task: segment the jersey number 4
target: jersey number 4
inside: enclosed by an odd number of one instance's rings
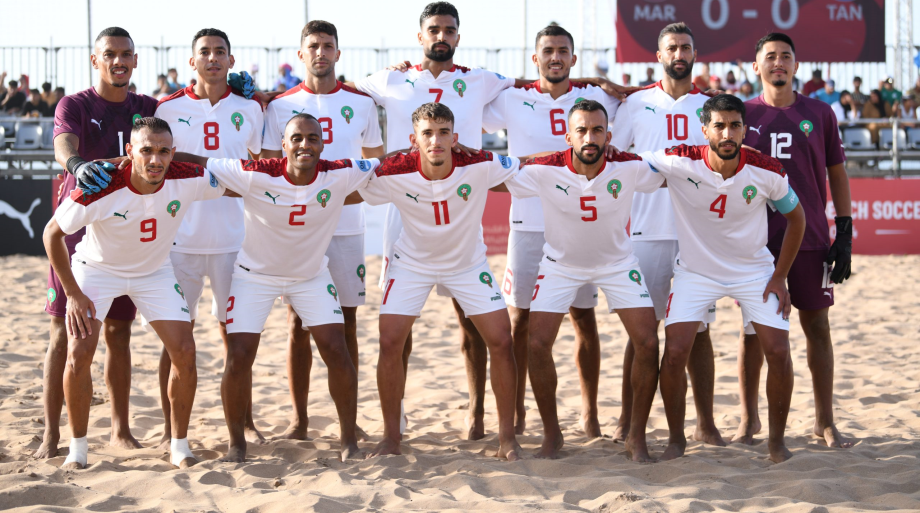
[[[726,211],[725,207],[727,198],[727,196],[723,194],[718,196],[714,202],[710,206],[710,211],[713,212],[718,213],[718,216],[720,219],[724,217]]]

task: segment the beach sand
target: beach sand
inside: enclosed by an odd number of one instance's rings
[[[107,446],[110,425],[108,396],[103,381],[104,344],[100,343],[92,369],[95,397],[89,421],[89,468],[82,471],[61,471],[71,433],[63,420],[60,456],[44,462],[30,458],[43,433],[42,369],[48,338],[48,316],[42,312],[48,261],[43,257],[0,257],[0,487],[0,509],[59,511],[243,511],[464,510],[493,508],[497,511],[537,510],[646,511],[831,511],[920,509],[920,256],[855,257],[852,280],[836,288],[837,305],[830,314],[836,359],[836,420],[841,432],[859,442],[850,450],[831,449],[813,435],[813,394],[803,335],[793,310],[791,340],[796,383],[785,438],[794,458],[777,466],[768,461],[764,430],[755,446],[733,445],[722,448],[691,442],[685,458],[644,466],[627,461],[623,444],[604,438],[588,441],[578,425],[581,407],[571,324],[565,320],[556,345],[559,415],[566,443],[559,461],[528,459],[513,463],[497,460],[497,416],[490,386],[486,400],[486,439],[473,442],[462,440],[468,397],[457,324],[449,301],[433,294],[416,325],[405,400],[409,423],[402,455],[343,463],[338,460],[338,420],[326,384],[327,370],[315,350],[311,381],[309,441],[283,441],[249,447],[249,460],[242,465],[217,462],[227,449],[227,434],[218,390],[224,361],[216,321],[209,313],[210,291],[206,291],[196,332],[199,382],[189,433],[190,445],[202,462],[189,470],[173,470],[166,455],[156,449],[163,423],[156,378],[160,341],[135,323],[133,341],[132,430],[145,449],[123,450]],[[265,330],[254,370],[254,410],[257,426],[268,438],[285,431],[291,411],[286,379],[286,333],[284,309],[277,303]],[[360,352],[358,422],[373,438],[360,446],[370,450],[383,432],[376,382],[379,257],[368,257],[367,306],[358,309]],[[716,357],[715,420],[728,441],[740,422],[736,355],[741,313],[731,300],[721,300],[712,333]],[[612,435],[619,410],[625,332],[616,316],[607,314],[603,298],[597,312],[602,345],[600,420],[604,435]],[[668,436],[660,395],[656,396],[649,424],[649,444],[653,455],[661,455]],[[526,434],[517,438],[530,456],[539,446],[543,426],[528,386]],[[686,428],[692,435],[696,415],[689,392]],[[501,277],[505,258],[491,257],[492,270]],[[766,397],[761,383],[760,415],[766,424]]]

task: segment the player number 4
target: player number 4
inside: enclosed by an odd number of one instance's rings
[[[727,196],[723,194],[717,197],[715,201],[710,205],[710,211],[718,213],[720,219],[724,217],[726,211],[725,208]]]

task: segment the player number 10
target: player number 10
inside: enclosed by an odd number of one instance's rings
[[[682,141],[688,139],[688,116],[684,114],[666,114],[667,126],[667,134],[668,140],[675,140]]]

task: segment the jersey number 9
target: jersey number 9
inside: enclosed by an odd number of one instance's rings
[[[142,234],[148,234],[148,236],[140,238],[140,242],[150,242],[155,240],[157,235],[157,227],[156,218],[153,218],[141,221],[140,226],[140,230]]]

